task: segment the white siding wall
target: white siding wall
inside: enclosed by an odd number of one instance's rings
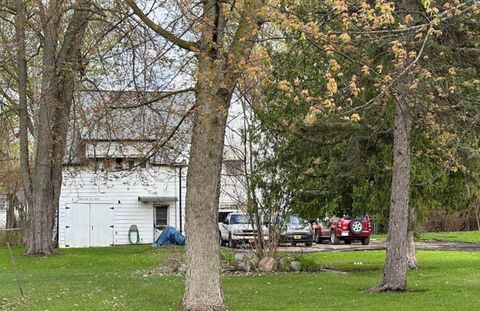
[[[138,201],[138,196],[172,196],[179,197],[178,168],[168,167],[149,167],[145,169],[140,168],[134,172],[114,172],[104,173],[86,168],[70,168],[64,171],[64,178],[60,200],[59,217],[59,247],[65,247],[70,242],[65,240],[65,232],[67,224],[66,213],[66,205],[88,203],[94,208],[95,204],[111,204],[114,208],[114,245],[128,244],[128,231],[131,225],[137,225],[140,235],[140,243],[152,243],[154,239],[154,212],[153,203],[143,203]],[[179,229],[179,201],[175,202],[169,202],[169,225]],[[184,218],[185,208],[185,180],[182,180],[182,213]],[[182,175],[186,177],[186,169],[182,169]],[[134,240],[137,236],[132,236]],[[184,226],[184,219],[182,225]]]
[[[234,99],[233,99],[229,109],[229,113],[227,121],[227,127],[225,133],[224,160],[238,160],[243,162],[244,160],[249,158],[247,147],[247,153],[245,153],[244,138],[241,133],[246,133],[246,128],[245,117],[250,116],[248,111],[246,116],[240,100],[234,96]],[[222,168],[222,172],[220,202],[220,208],[234,208],[244,206],[247,198],[245,184],[245,177],[243,174],[234,176],[230,175],[225,169],[225,164]]]
[[[245,184],[241,181],[244,179],[244,175],[234,176],[228,176],[224,170],[222,170],[221,183],[222,183],[220,195],[220,208],[235,208],[240,207],[245,205],[247,197],[246,193]]]
[[[4,228],[6,223],[6,211],[0,209],[0,228]]]
[[[5,196],[0,196],[0,228],[5,228],[6,222],[6,211],[7,205]]]
[[[169,207],[168,214],[168,225],[180,229],[180,216],[179,205],[181,201],[182,207],[182,226],[181,230],[184,234],[186,203],[186,181],[187,169],[182,167],[182,177],[181,199],[180,201],[179,174],[179,167],[174,167],[149,166],[145,169],[138,168],[135,172],[112,172],[106,173],[83,167],[70,167],[64,170],[63,182],[59,210],[59,247],[73,246],[66,235],[66,230],[70,230],[71,234],[75,232],[68,219],[66,206],[82,204],[90,204],[91,208],[107,205],[114,207],[113,245],[129,244],[128,237],[128,231],[131,225],[137,225],[140,235],[140,243],[152,243],[156,237],[154,228],[155,214],[154,203],[143,203],[138,201],[138,196],[171,196],[179,198],[177,202],[168,202]],[[241,184],[236,177],[222,176],[222,188],[220,200],[220,207],[229,207],[233,205],[240,205],[244,202],[245,194]],[[131,238],[136,239],[135,233]],[[67,229],[66,226],[72,227]]]

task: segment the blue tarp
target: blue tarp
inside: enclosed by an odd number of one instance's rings
[[[185,245],[185,236],[184,236],[177,231],[174,227],[165,227],[160,235],[154,243],[154,246],[158,247],[162,246],[175,245]]]

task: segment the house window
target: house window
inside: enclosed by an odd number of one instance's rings
[[[116,158],[115,163],[115,168],[118,170],[122,170],[123,168],[123,159],[121,158]]]
[[[135,165],[135,161],[133,160],[129,160],[128,163],[129,168],[132,169],[133,169]]]
[[[110,171],[112,166],[112,160],[110,158],[107,158],[103,159],[103,170],[108,171]]]
[[[95,158],[94,161],[94,171],[97,172],[97,170],[101,169],[103,165],[103,159],[99,158]]]
[[[155,216],[156,214],[155,221],[155,227],[160,230],[166,228],[164,227],[168,226],[168,205],[161,205],[159,206],[155,206]]]

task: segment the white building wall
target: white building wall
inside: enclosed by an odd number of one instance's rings
[[[220,195],[219,204],[220,209],[225,208],[227,209],[232,208],[237,208],[244,207],[246,204],[247,196],[245,187],[245,183],[243,181],[244,177],[243,175],[237,176],[230,176],[222,169],[221,183],[222,183]]]
[[[70,168],[64,172],[63,183],[60,199],[59,210],[59,247],[72,246],[66,237],[66,230],[72,230],[71,226],[67,218],[68,206],[75,204],[90,204],[91,209],[106,203],[114,208],[113,245],[129,244],[128,237],[128,231],[131,225],[137,225],[140,236],[140,243],[152,243],[154,239],[154,218],[155,214],[154,203],[143,203],[138,201],[138,196],[171,196],[179,198],[177,202],[168,202],[169,210],[168,225],[175,227],[180,230],[179,206],[180,202],[179,193],[179,181],[178,174],[180,170],[176,167],[150,166],[145,169],[139,168],[133,172],[112,172],[106,173],[89,169],[85,167]],[[184,228],[185,198],[185,180],[182,180],[182,226]],[[182,168],[184,179],[186,175],[186,169]],[[134,241],[137,235],[132,235]]]
[[[7,205],[5,196],[0,196],[0,228],[5,228],[6,222],[6,211]]]
[[[245,173],[243,169],[244,162],[249,159],[248,148],[245,148],[244,136],[247,130],[247,125],[246,120],[249,116],[249,111],[244,111],[241,100],[234,94],[229,110],[227,121],[227,125],[225,133],[224,150],[223,155],[225,161],[238,161],[242,162],[242,170],[233,175],[225,169],[225,164],[222,169],[220,203],[220,208],[236,208],[245,206],[247,197],[245,177]]]
[[[4,210],[0,210],[0,228],[5,228],[6,220],[6,211]]]
[[[169,225],[175,227],[184,233],[186,204],[186,179],[187,171],[186,167],[182,167],[182,187],[179,186],[179,167],[151,166],[149,163],[146,169],[139,168],[132,172],[112,172],[106,173],[83,167],[69,167],[65,169],[59,209],[59,247],[65,247],[68,243],[66,233],[73,233],[67,222],[74,221],[67,209],[68,205],[81,204],[88,205],[89,209],[107,205],[114,207],[113,218],[113,244],[128,244],[128,229],[133,223],[139,227],[141,243],[152,243],[154,239],[154,204],[138,202],[138,196],[176,196],[178,201],[169,203]],[[125,142],[118,143],[113,140],[128,137],[133,139],[137,138],[137,131],[131,135],[125,130],[132,128],[129,123],[135,115],[130,117],[123,115],[113,117],[117,121],[109,123],[118,123],[112,136],[110,127],[104,129],[98,121],[93,124],[88,123],[79,126],[82,131],[79,139],[94,140],[97,149],[93,150],[89,142],[86,143],[84,152],[87,159],[101,158],[106,155],[110,158],[120,157],[126,159],[144,155],[145,149],[150,150],[152,146],[139,144],[124,146]],[[242,106],[234,99],[229,111],[228,127],[225,136],[224,160],[230,160],[244,159],[242,143],[241,130],[245,125]],[[219,205],[224,208],[244,204],[245,196],[244,183],[239,182],[238,178],[230,176],[223,171],[221,193]],[[182,134],[175,143],[175,151],[183,150],[174,161],[188,164],[189,139],[188,128],[191,124],[187,122],[184,129],[186,134]],[[103,100],[115,94],[106,92],[98,92],[95,97],[85,99],[92,102],[85,107],[94,107],[97,100],[100,107]],[[183,106],[191,104],[187,97],[191,95],[185,96],[181,111],[186,110]],[[157,123],[143,121],[139,128]],[[131,101],[137,100],[128,96],[124,100]],[[81,163],[82,156],[75,162],[67,163]],[[101,142],[101,138],[107,138],[108,142]],[[182,219],[180,219],[180,201],[182,206],[181,211]],[[143,131],[139,137],[145,138]],[[122,129],[124,122],[127,129]]]

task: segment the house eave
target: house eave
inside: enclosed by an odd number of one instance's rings
[[[167,203],[172,202],[177,202],[178,200],[179,199],[175,196],[138,196],[138,201],[144,203],[161,203],[163,202]]]

